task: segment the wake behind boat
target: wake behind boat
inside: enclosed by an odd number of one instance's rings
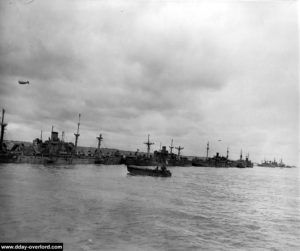
[[[159,167],[157,166],[155,169],[149,168],[133,165],[127,165],[127,169],[130,174],[133,175],[141,175],[159,177],[171,177],[172,173],[168,170],[167,170],[165,166]]]

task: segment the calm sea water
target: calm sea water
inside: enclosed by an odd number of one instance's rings
[[[136,176],[129,176],[125,166],[98,166],[94,165],[56,166],[22,165],[7,164],[0,167],[0,242],[64,242],[64,250],[300,250],[300,222],[299,169],[282,169],[255,167],[251,169],[224,169],[193,167],[188,168],[176,167],[170,169],[174,175],[170,178],[160,178]]]

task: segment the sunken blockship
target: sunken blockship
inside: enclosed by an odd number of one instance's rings
[[[19,147],[19,153],[16,158],[14,162],[17,163],[49,164],[95,164],[116,165],[120,164],[123,157],[119,155],[118,157],[107,155],[102,154],[101,151],[95,151],[95,154],[89,151],[86,155],[82,152],[78,151],[78,146],[71,142],[66,142],[58,137],[58,132],[52,131],[51,134],[51,138],[43,142],[42,140],[37,138],[33,142],[32,146],[26,148],[22,151],[22,147]]]
[[[163,159],[164,159],[165,165],[168,166],[192,166],[192,162],[186,157],[180,156],[180,151],[184,148],[180,146],[176,148],[179,152],[176,154],[172,152],[173,148],[173,139],[170,148],[170,152],[166,151],[166,146],[163,146],[161,150],[157,151],[154,151],[154,155],[150,154],[150,146],[154,144],[154,143],[149,141],[149,134],[148,137],[148,141],[144,143],[147,147],[147,154],[139,154],[137,150],[134,155],[125,156],[124,162],[126,165],[145,166],[156,166],[160,164],[162,160]]]
[[[250,160],[248,154],[244,160],[241,151],[240,160],[229,160],[229,151],[227,148],[227,157],[221,156],[217,152],[214,157],[208,157],[209,143],[207,145],[207,154],[206,158],[201,158],[197,157],[190,160],[186,157],[181,156],[180,153],[184,148],[180,146],[176,147],[173,146],[173,139],[169,148],[171,149],[169,153],[164,145],[160,151],[154,151],[153,155],[150,154],[150,147],[153,143],[149,142],[149,134],[148,136],[148,141],[143,144],[147,144],[147,154],[142,155],[137,152],[133,155],[130,155],[125,158],[125,164],[129,165],[140,166],[155,166],[160,164],[163,155],[165,157],[166,163],[165,161],[166,166],[187,166],[210,167],[219,167],[226,168],[230,167],[243,168],[252,168],[253,164]],[[177,154],[173,153],[173,148],[177,149]]]
[[[4,141],[4,132],[7,125],[4,122],[5,109],[2,112],[0,152],[0,162],[11,163],[51,164],[94,164],[115,165],[124,164],[137,167],[146,166],[160,166],[163,160],[165,166],[198,166],[221,167],[252,167],[253,165],[248,159],[236,161],[231,161],[227,158],[221,157],[217,154],[215,157],[206,159],[196,158],[191,161],[188,158],[181,155],[182,146],[174,147],[173,145],[173,140],[171,141],[170,150],[169,152],[164,145],[160,150],[156,151],[152,154],[150,154],[150,148],[154,143],[150,141],[149,134],[147,142],[143,143],[147,146],[147,154],[142,154],[137,151],[137,152],[133,154],[121,155],[118,150],[111,154],[103,154],[101,147],[101,143],[103,140],[102,133],[97,137],[98,143],[98,147],[92,153],[91,151],[87,154],[78,151],[78,146],[80,123],[80,113],[76,133],[74,133],[75,138],[75,142],[64,142],[64,132],[62,132],[62,139],[59,138],[59,133],[53,130],[53,126],[51,132],[51,137],[44,141],[42,139],[42,132],[40,138],[36,138],[30,146],[24,146],[24,144],[15,144],[9,151]],[[177,154],[173,152],[174,148],[177,150]]]
[[[285,164],[282,160],[281,158],[280,162],[278,162],[274,159],[273,161],[269,161],[265,160],[261,163],[257,165],[263,167],[278,168],[276,167],[283,168],[293,168],[296,166],[290,166]]]
[[[24,154],[24,152],[17,157],[17,162],[25,163],[46,164],[86,164],[93,163],[93,158],[89,156],[82,156],[78,154],[76,150],[77,148],[76,143],[75,145],[71,142],[65,142],[58,138],[58,132],[52,131],[51,134],[51,138],[43,142],[41,139],[34,139],[32,147],[33,152],[31,151]]]
[[[243,159],[243,155],[241,151],[239,160],[230,160],[229,157],[229,150],[227,147],[227,153],[226,157],[224,156],[220,156],[218,152],[214,157],[208,157],[209,153],[209,142],[207,143],[206,154],[206,158],[195,158],[191,161],[193,166],[214,167],[226,167],[247,168],[252,168],[253,164],[249,158],[249,154],[247,155],[245,159]]]
[[[7,125],[4,122],[5,109],[2,112],[0,147],[0,163],[20,163],[43,164],[94,164],[117,165],[122,163],[122,156],[116,151],[113,155],[103,154],[100,148],[100,143],[103,139],[101,135],[98,138],[99,142],[97,150],[93,153],[89,151],[88,155],[78,151],[78,143],[80,123],[80,113],[79,116],[79,120],[76,133],[74,133],[75,139],[75,144],[72,142],[64,142],[64,133],[62,133],[62,139],[59,138],[58,132],[54,131],[52,126],[51,135],[48,140],[44,141],[42,139],[42,133],[40,138],[36,138],[30,146],[25,146],[23,143],[15,144],[9,151],[7,146],[4,142],[4,132]]]
[[[243,159],[242,151],[238,160],[230,160],[228,148],[227,151],[227,156],[220,156],[218,152],[214,157],[209,157],[209,143],[207,143],[207,148],[206,157],[202,157],[188,158],[181,155],[182,146],[173,147],[173,138],[168,151],[166,145],[150,154],[150,148],[154,143],[150,141],[150,135],[148,135],[148,140],[144,143],[147,147],[147,153],[142,153],[138,151],[134,152],[115,150],[107,153],[107,149],[101,149],[101,143],[103,139],[102,133],[97,137],[98,143],[97,148],[92,148],[87,152],[82,151],[82,147],[78,147],[80,124],[80,113],[77,127],[77,131],[74,133],[75,139],[74,143],[64,141],[64,131],[59,139],[59,133],[52,128],[50,137],[47,140],[43,141],[42,137],[34,139],[32,144],[16,143],[11,147],[8,146],[8,141],[4,141],[5,130],[8,125],[4,122],[5,110],[2,110],[0,143],[0,163],[20,163],[43,164],[93,164],[116,165],[124,164],[133,167],[131,170],[136,171],[138,167],[152,166],[159,167],[163,161],[165,167],[176,166],[189,167],[187,166],[208,167],[219,167],[226,168],[230,167],[243,168],[250,168],[254,166],[249,158],[249,154]],[[290,167],[282,163],[266,161],[260,166],[277,167]],[[178,153],[173,153],[175,148]]]

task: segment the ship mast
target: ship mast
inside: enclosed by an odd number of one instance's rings
[[[227,146],[227,155],[226,157],[228,160],[229,156],[229,148]]]
[[[1,151],[4,149],[2,148],[3,146],[4,132],[5,128],[7,125],[8,124],[4,123],[4,117],[5,111],[6,110],[2,109],[2,117],[1,126],[1,130],[0,145],[0,151]]]
[[[76,154],[77,152],[78,137],[81,135],[79,134],[80,120],[81,114],[79,114],[79,118],[77,130],[77,133],[74,133],[75,139],[75,150],[74,148]]]
[[[241,148],[240,156],[240,160],[242,160],[242,150]]]
[[[172,154],[172,151],[174,147],[173,144],[173,138],[171,141],[171,146],[169,146],[170,150],[170,154]]]
[[[179,146],[180,147],[176,147],[174,148],[178,150],[178,158],[180,155],[180,151],[184,149],[183,147]]]
[[[143,144],[146,144],[147,146],[147,157],[149,157],[150,153],[150,146],[154,144],[153,142],[150,142],[149,137],[150,136],[148,133],[148,141]]]
[[[207,146],[206,150],[207,154],[206,155],[206,159],[208,159],[209,149],[209,142],[207,142]]]
[[[53,141],[53,130],[54,126],[52,124],[51,133],[51,141]]]
[[[102,134],[100,134],[99,137],[95,137],[98,139],[98,143],[97,152],[99,156],[100,154],[100,150],[101,142],[103,139]]]

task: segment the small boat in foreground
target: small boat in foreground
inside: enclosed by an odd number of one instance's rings
[[[169,170],[167,170],[165,166],[159,167],[158,166],[154,169],[147,168],[133,165],[127,165],[127,169],[130,174],[133,175],[141,175],[159,177],[171,177],[172,174],[171,173]]]

